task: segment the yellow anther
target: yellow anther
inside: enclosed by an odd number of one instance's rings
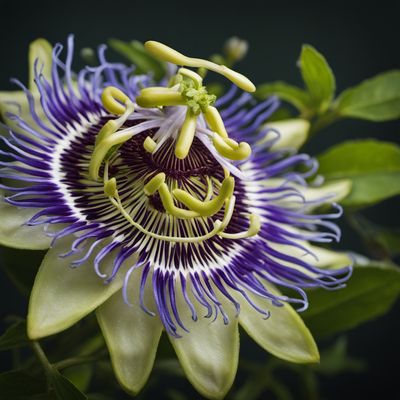
[[[231,139],[227,138],[223,138],[219,135],[215,134],[213,138],[213,143],[218,152],[223,156],[229,159],[238,161],[239,160],[243,160],[250,156],[251,152],[251,148],[248,143],[244,142],[238,143]]]
[[[201,87],[202,85],[203,80],[201,76],[197,73],[191,70],[185,68],[181,68],[178,70],[178,74],[185,76],[189,78],[196,83],[197,87]]]
[[[230,175],[230,171],[225,167],[223,167],[224,177],[224,178],[228,178]]]
[[[225,200],[231,197],[233,193],[235,180],[231,177],[224,179],[224,180],[221,186],[219,194],[214,199],[207,201],[202,201],[197,199],[185,191],[180,189],[173,190],[173,194],[176,199],[181,202],[187,207],[191,210],[198,212],[201,216],[205,217],[209,217],[217,213],[221,209],[225,202]]]
[[[198,217],[201,215],[196,212],[189,210],[182,209],[174,205],[174,201],[166,183],[162,183],[158,190],[163,206],[167,213],[180,219],[188,219]]]
[[[112,177],[114,178],[112,178],[104,183],[104,192],[106,196],[108,196],[115,197],[117,193],[117,185],[116,178]]]
[[[171,106],[184,105],[185,103],[181,93],[171,89],[167,88],[162,88],[162,90],[159,88],[149,88],[141,91],[140,95],[136,99],[137,104],[142,107],[151,108],[161,106]]]
[[[160,187],[165,181],[166,176],[165,173],[161,172],[154,176],[144,187],[144,193],[148,196],[153,195]]]
[[[248,230],[244,232],[234,233],[230,233],[220,232],[219,235],[220,236],[224,238],[236,240],[250,237],[254,236],[258,234],[261,228],[261,221],[259,216],[252,213],[249,217],[249,226]]]
[[[95,146],[97,146],[100,142],[108,137],[114,133],[119,129],[119,126],[116,120],[110,120],[106,122],[106,123],[101,129],[97,135],[96,138],[95,142]]]
[[[221,232],[227,227],[233,215],[234,209],[236,202],[236,198],[233,194],[231,197],[225,200],[224,218],[223,218],[221,226]]]
[[[130,101],[129,97],[119,89],[113,86],[108,86],[103,90],[101,98],[103,104],[107,111],[114,114],[120,115],[124,113],[126,109],[126,103]]]
[[[254,92],[256,88],[250,80],[241,74],[234,71],[225,66],[216,64],[210,61],[196,58],[192,58],[185,56],[177,51],[161,43],[154,41],[147,41],[144,46],[152,55],[161,60],[178,65],[199,68],[203,67],[207,69],[221,74],[245,91]]]
[[[105,138],[95,146],[90,162],[89,167],[89,174],[90,178],[94,180],[98,180],[99,176],[99,171],[102,163],[112,148],[125,142],[130,139],[134,134],[127,132],[125,133],[115,133]]]
[[[143,145],[144,148],[147,152],[152,153],[153,153],[157,146],[157,143],[149,136],[144,140]]]
[[[228,138],[228,134],[225,127],[221,116],[216,108],[212,106],[209,106],[205,112],[203,114],[208,124],[211,129],[212,130],[217,133],[222,137],[224,138]]]
[[[188,154],[190,150],[195,134],[196,129],[197,117],[192,113],[190,109],[188,109],[177,140],[175,148],[175,156],[180,159],[184,159]]]
[[[211,180],[210,177],[206,176],[207,184],[207,191],[206,196],[204,200],[204,201],[208,201],[212,198],[213,192],[213,185]]]

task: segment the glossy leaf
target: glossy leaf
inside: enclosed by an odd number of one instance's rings
[[[394,257],[400,255],[400,229],[385,227],[370,221],[360,214],[353,213],[349,215],[349,221],[351,225],[364,241],[365,244],[370,254],[379,259]]]
[[[327,110],[333,98],[335,91],[335,78],[332,71],[323,55],[319,53],[316,49],[309,45],[303,45],[299,61],[302,76],[313,102],[317,108],[317,111],[323,112]]]
[[[336,375],[340,373],[355,373],[364,371],[367,368],[364,362],[358,359],[352,357],[347,354],[347,341],[345,337],[339,337],[339,339],[329,348],[325,350],[321,353],[321,363],[315,366],[314,365],[314,370],[321,374],[328,376],[332,376]]]
[[[281,81],[274,81],[276,82],[267,83],[259,85],[255,94],[257,98],[262,99],[275,95],[281,99],[286,101],[294,106],[301,111],[306,111],[310,107],[311,103],[311,99],[308,93],[304,90],[295,86],[286,83]]]
[[[308,310],[302,314],[306,323],[310,328],[314,335],[320,337],[324,337],[351,329],[362,323],[375,318],[387,312],[396,299],[400,292],[400,271],[398,267],[384,266],[376,264],[362,266],[355,266],[352,277],[348,282],[345,288],[337,291],[327,291],[323,289],[310,290],[308,294],[310,306]]]
[[[374,140],[357,140],[342,143],[331,148],[323,154],[318,157],[320,167],[319,171],[329,182],[338,179],[350,179],[352,182],[352,190],[349,196],[341,203],[346,206],[357,207],[370,205],[395,195],[400,194],[400,147],[393,143],[385,142]]]
[[[364,81],[360,84],[343,92],[336,101],[336,108],[339,114],[343,117],[359,118],[371,121],[386,121],[400,118],[400,70],[393,70],[378,75],[370,79]]]
[[[87,399],[87,396],[74,386],[68,379],[58,372],[59,371],[53,370],[52,376],[51,383],[56,395],[59,400],[83,400]]]

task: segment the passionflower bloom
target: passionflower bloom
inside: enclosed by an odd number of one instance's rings
[[[0,240],[2,244],[18,248],[49,249],[38,272],[31,294],[28,317],[28,334],[31,339],[38,339],[66,329],[94,310],[105,338],[117,378],[128,392],[137,393],[149,377],[162,331],[168,335],[187,377],[198,391],[208,398],[222,398],[231,387],[237,368],[239,348],[239,323],[261,347],[280,358],[299,363],[316,362],[320,358],[313,338],[297,313],[308,306],[305,289],[319,287],[330,289],[340,288],[351,272],[347,256],[314,245],[339,239],[339,230],[331,220],[340,215],[340,208],[332,203],[348,193],[348,182],[338,182],[329,186],[309,187],[306,180],[315,174],[317,164],[311,157],[295,152],[305,139],[309,123],[299,119],[267,123],[279,104],[275,97],[257,104],[250,93],[256,88],[244,75],[209,61],[187,57],[157,42],[147,42],[145,47],[153,56],[166,63],[168,72],[162,82],[154,82],[151,75],[133,75],[134,67],[107,61],[104,46],[99,49],[99,66],[85,68],[78,73],[72,72],[73,40],[70,36],[64,62],[60,43],[53,48],[43,39],[31,45],[31,81],[29,89],[15,80],[21,91],[0,93],[1,111],[8,126],[3,141],[1,216]],[[200,75],[191,68],[201,68],[221,74],[234,84],[219,100],[209,93]]]

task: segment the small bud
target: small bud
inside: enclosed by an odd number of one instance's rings
[[[231,38],[227,40],[224,46],[224,54],[225,52],[227,58],[232,64],[237,62],[241,60],[246,56],[248,49],[248,42],[245,40],[241,39],[237,37],[231,37]]]

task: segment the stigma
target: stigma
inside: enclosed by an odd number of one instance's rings
[[[167,86],[156,86],[143,88],[134,100],[117,87],[109,86],[104,89],[101,96],[103,106],[109,118],[97,133],[89,165],[88,178],[97,182],[102,181],[105,195],[117,211],[132,227],[153,239],[177,243],[193,243],[205,241],[215,236],[233,240],[256,236],[261,228],[261,218],[253,213],[248,214],[248,227],[247,231],[231,233],[226,231],[235,213],[236,196],[235,179],[230,172],[230,167],[237,168],[233,163],[247,160],[251,154],[251,146],[245,142],[237,142],[229,137],[228,131],[218,110],[215,106],[216,96],[209,93],[200,74],[186,67],[207,69],[219,73],[244,90],[252,93],[256,88],[246,77],[224,66],[200,59],[188,57],[158,42],[150,41],[145,44],[146,49],[159,59],[181,66],[170,80]],[[149,204],[157,204],[157,210],[166,214],[176,220],[188,220],[191,225],[203,221],[212,222],[210,229],[201,235],[173,235],[147,229],[124,204],[119,193],[117,178],[110,175],[114,164],[120,165],[121,159],[119,149],[133,140],[140,133],[143,138],[141,142],[142,150],[149,161],[149,172],[142,182],[142,194]],[[194,152],[201,160],[206,154],[198,154],[191,147],[199,141],[197,135],[201,139],[206,139],[208,157],[215,157],[221,165],[220,169],[224,174],[214,173],[210,170],[202,175],[199,167],[185,174],[185,181],[176,178],[178,171],[157,167],[154,158],[157,152],[167,149],[166,141],[173,146],[173,155],[167,155],[175,158],[174,166],[186,161],[191,165]],[[141,132],[130,122],[148,118],[148,114],[142,110],[152,110],[154,118],[166,117],[169,129],[150,130],[147,136],[145,130]],[[199,174],[206,184],[202,185],[198,183]]]

